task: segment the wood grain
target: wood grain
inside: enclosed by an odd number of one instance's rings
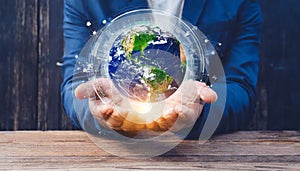
[[[1,111],[0,130],[34,129],[37,123],[33,122],[36,119],[37,87],[37,61],[36,57],[38,56],[36,49],[37,49],[37,0],[29,0],[27,1],[1,1],[0,9],[1,23],[1,35],[0,39],[2,43],[0,47],[0,53],[1,83],[4,86],[1,86]],[[6,15],[8,14],[14,14],[12,15]]]
[[[33,132],[0,132],[0,169],[12,169],[19,170],[36,169],[40,170],[53,169],[84,170],[187,170],[205,170],[209,169],[226,170],[300,170],[300,132],[291,131],[271,132],[240,132],[213,137],[212,139],[202,144],[197,141],[184,141],[172,150],[163,155],[148,159],[131,159],[114,156],[98,148],[88,137],[85,132],[75,131],[50,131],[46,132],[37,131]],[[102,142],[113,143],[109,139]]]
[[[63,15],[63,0],[12,0],[8,1],[0,1],[0,14],[1,18],[0,23],[0,83],[0,130],[32,130],[37,129],[41,130],[62,129],[73,129],[70,119],[65,114],[62,108],[60,97],[60,85],[62,81],[61,72],[61,68],[56,66],[56,62],[62,60],[64,46],[63,41],[62,25]]]
[[[62,81],[61,72],[61,67],[56,66],[56,62],[62,60],[63,50],[64,45],[63,42],[62,26],[63,6],[63,1],[59,0],[40,0],[38,8],[39,8],[38,25],[39,30],[38,49],[38,84],[37,109],[38,113],[37,118],[37,129],[41,130],[62,129],[72,128],[70,120],[66,117],[63,117],[65,114],[62,108],[60,94],[60,85]],[[69,122],[66,124],[63,122]]]
[[[261,54],[261,66],[260,81],[266,89],[267,108],[268,112],[267,113],[268,117],[266,119],[267,129],[295,129],[300,130],[300,126],[299,122],[300,118],[299,114],[300,108],[298,97],[300,96],[299,86],[300,82],[299,72],[300,64],[298,55],[299,51],[300,38],[300,24],[297,22],[300,16],[300,12],[298,9],[300,1],[296,0],[273,0],[272,2],[267,0],[259,0],[263,13],[263,20]]]

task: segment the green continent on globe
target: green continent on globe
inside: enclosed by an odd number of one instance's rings
[[[144,49],[148,46],[148,42],[153,41],[156,36],[157,35],[153,34],[142,33],[138,35],[135,35],[134,47],[133,50],[137,50],[144,51]]]
[[[156,35],[154,33],[150,32],[133,32],[123,39],[122,44],[123,47],[125,51],[125,54],[127,57],[131,57],[132,51],[141,51],[142,54],[144,54],[144,49],[146,49],[148,45],[149,42],[155,39]]]
[[[144,75],[143,78],[145,82],[150,88],[150,99],[156,98],[156,94],[160,94],[165,92],[169,87],[173,80],[173,78],[167,74],[164,70],[152,66],[149,72]]]

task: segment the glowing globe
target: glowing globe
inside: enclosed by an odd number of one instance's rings
[[[176,90],[181,83],[184,77],[186,65],[186,57],[182,46],[175,36],[168,32],[163,31],[157,26],[153,27],[144,25],[134,27],[128,32],[118,37],[110,50],[109,57],[109,75],[115,85],[120,91],[124,95],[136,100],[150,102],[163,100]]]

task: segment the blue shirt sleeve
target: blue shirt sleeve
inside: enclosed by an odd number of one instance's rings
[[[204,135],[206,133],[202,131],[210,132],[207,129],[214,129],[214,121],[220,121],[220,122],[215,133],[223,133],[246,129],[253,114],[254,114],[255,104],[255,93],[258,76],[259,56],[260,32],[262,24],[262,16],[260,7],[258,2],[254,0],[245,0],[241,5],[237,17],[237,22],[235,26],[235,30],[233,42],[227,55],[223,61],[223,65],[226,77],[226,99],[219,98],[214,104],[205,106],[201,116],[197,121],[188,137],[193,139],[198,138],[201,131]],[[221,92],[223,87],[222,83],[217,83],[212,87],[216,92],[220,98],[224,93]],[[222,107],[225,107],[223,112]],[[206,130],[204,130],[206,126]]]
[[[84,6],[81,0],[64,0],[64,19],[63,23],[64,33],[65,47],[65,51],[63,59],[63,82],[61,88],[61,95],[63,103],[64,108],[67,114],[71,119],[75,127],[85,129],[83,121],[80,125],[79,120],[93,120],[88,108],[88,103],[87,99],[84,103],[86,105],[77,106],[81,103],[76,103],[76,99],[74,95],[74,87],[85,81],[86,78],[76,80],[73,78],[74,74],[74,69],[76,65],[77,60],[77,56],[79,55],[81,50],[85,44],[92,34],[91,28],[86,25],[87,20],[84,11]],[[80,110],[86,118],[82,118],[78,119],[79,116],[77,115],[74,107],[76,104],[76,110]],[[91,121],[89,122],[95,122]]]

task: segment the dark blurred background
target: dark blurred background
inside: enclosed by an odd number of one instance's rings
[[[60,98],[61,70],[55,63],[62,61],[63,50],[64,46],[63,41],[62,25],[63,15],[63,0],[0,0],[0,131],[7,130],[43,130],[74,129],[70,121],[63,111]],[[298,87],[300,82],[300,78],[298,68],[300,71],[300,56],[298,52],[300,49],[300,0],[259,0],[263,13],[264,20],[262,36],[261,57],[259,81],[257,92],[257,109],[252,121],[249,126],[249,130],[256,130],[265,129],[280,130],[287,129],[300,130],[300,104]]]

